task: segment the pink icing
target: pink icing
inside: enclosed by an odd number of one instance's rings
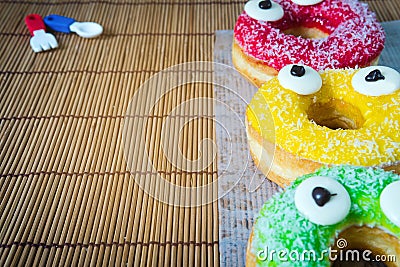
[[[354,68],[368,65],[372,60],[379,56],[384,47],[385,35],[384,30],[378,22],[374,13],[368,10],[368,5],[354,0],[327,0],[312,6],[300,6],[289,0],[273,0],[284,8],[284,16],[281,20],[274,22],[268,22],[258,21],[250,17],[244,12],[239,17],[235,26],[234,33],[236,41],[246,54],[262,61],[267,65],[279,70],[286,65],[298,63],[307,65],[317,70],[344,68],[349,67]],[[299,25],[317,28],[330,35],[326,38],[317,40],[308,39],[285,34],[281,31]]]

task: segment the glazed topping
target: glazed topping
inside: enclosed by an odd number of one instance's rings
[[[246,3],[244,9],[247,14],[247,15],[256,20],[261,21],[276,21],[280,20],[283,16],[284,13],[282,7],[278,4],[272,1],[268,0],[250,0],[250,1]]]
[[[324,176],[315,176],[307,179],[300,184],[296,190],[294,198],[296,207],[303,216],[315,224],[324,225],[332,225],[340,222],[346,217],[350,210],[351,203],[349,195],[345,188],[339,182],[332,178]]]
[[[318,206],[322,207],[323,206],[330,201],[331,197],[336,195],[338,194],[334,193],[333,194],[326,189],[327,188],[319,187],[315,187],[312,192],[312,196]]]
[[[292,0],[293,3],[303,6],[307,6],[314,5],[323,1],[324,0]]]
[[[301,6],[290,0],[273,0],[271,9],[265,10],[260,9],[258,5],[260,1],[252,0],[245,6],[245,11],[238,18],[234,31],[235,40],[244,53],[279,71],[283,66],[300,62],[313,68],[318,71],[328,69],[355,68],[368,65],[379,56],[384,46],[385,34],[383,29],[377,20],[375,14],[368,10],[368,6],[364,3],[352,0],[339,0],[323,1],[318,4],[310,6]],[[285,33],[286,30],[295,28],[300,25],[309,28],[316,28],[329,36],[322,39],[310,39]],[[267,23],[259,22],[264,14],[273,10],[274,2],[283,8],[283,16],[279,21]],[[297,0],[297,2],[306,2],[306,0]]]
[[[295,92],[301,95],[309,95],[319,91],[322,85],[322,80],[318,72],[311,68],[307,66],[303,65],[287,65],[280,70],[278,74],[278,79],[281,86],[285,88]]]
[[[391,68],[383,66],[372,66],[361,69],[355,73],[352,79],[352,85],[355,91],[368,96],[376,96],[387,95],[392,93],[400,89],[400,74],[395,70]]]
[[[392,183],[385,187],[385,188],[382,192],[380,198],[380,205],[383,212],[386,216],[386,217],[390,219],[391,222],[399,227],[400,227],[400,204],[399,206],[400,200],[400,181],[397,181]]]
[[[262,266],[318,267],[332,265],[326,252],[332,244],[336,243],[338,235],[346,229],[354,225],[379,228],[394,236],[398,240],[400,236],[400,227],[390,222],[383,212],[379,204],[381,194],[387,186],[400,180],[400,176],[390,171],[385,171],[379,168],[365,168],[346,165],[342,165],[329,168],[325,166],[314,173],[305,175],[297,179],[282,192],[277,193],[267,201],[261,209],[254,226],[251,250],[256,256],[258,251],[273,248],[277,251],[312,251],[317,255],[326,255],[318,261],[313,260],[301,261],[303,260],[289,261],[289,256],[281,260],[275,256],[272,262],[270,256],[265,263],[260,261]],[[344,220],[337,224],[329,226],[317,225],[303,217],[296,207],[293,202],[296,191],[302,183],[315,176],[332,177],[346,188],[351,200],[351,210]],[[331,198],[328,203],[336,201],[340,194]],[[399,198],[394,198],[391,203],[399,203]],[[340,193],[324,186],[331,192]],[[333,209],[329,211],[336,214],[337,210]],[[400,214],[399,209],[396,214]]]
[[[385,78],[382,74],[379,69],[376,69],[372,71],[365,77],[365,80],[368,82],[372,82],[380,80],[384,80]]]
[[[380,165],[390,162],[396,162],[400,160],[400,135],[398,130],[400,123],[400,90],[386,96],[374,97],[363,95],[354,90],[351,84],[353,76],[358,70],[348,69],[346,70],[330,70],[320,73],[323,86],[317,93],[309,96],[301,96],[294,92],[284,89],[277,78],[272,79],[261,86],[251,101],[246,114],[249,124],[261,136],[268,141],[276,143],[279,147],[297,156],[326,164],[349,164],[357,166],[371,166]],[[331,129],[327,127],[319,127],[309,115],[314,112],[313,117],[317,117],[316,109],[324,112],[332,112],[330,116],[334,115],[336,110],[342,112],[347,111],[344,115],[352,119],[358,129],[352,130]],[[272,115],[274,131],[271,131],[271,125],[263,116],[267,105]],[[387,81],[388,77],[383,73],[387,79],[377,82]],[[361,80],[366,84],[364,76]],[[325,119],[322,114],[320,120]],[[326,111],[322,107],[327,107]]]

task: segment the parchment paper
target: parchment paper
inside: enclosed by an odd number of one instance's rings
[[[224,110],[216,108],[215,112],[217,124],[216,136],[218,149],[218,175],[238,175],[242,173],[241,179],[232,179],[232,182],[237,182],[236,186],[227,194],[219,200],[219,238],[220,262],[221,266],[245,266],[245,255],[248,238],[254,221],[261,206],[275,192],[280,190],[277,185],[265,179],[261,172],[257,170],[249,155],[244,124],[245,111],[247,104],[257,89],[251,85],[244,83],[230,85],[236,88],[236,93],[218,87],[214,89],[216,100],[229,104],[235,113],[241,119],[240,123]],[[400,21],[382,22],[387,37],[384,50],[381,55],[379,64],[392,67],[400,71]],[[214,54],[214,61],[232,66],[231,49],[233,30],[216,31],[216,38]],[[233,82],[232,77],[226,76],[218,72],[215,79]],[[230,125],[229,136],[221,125]],[[226,190],[227,184],[219,185],[219,190]],[[243,161],[247,161],[246,167],[243,171]],[[229,145],[227,145],[227,138],[229,138]]]

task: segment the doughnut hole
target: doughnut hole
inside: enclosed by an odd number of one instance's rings
[[[292,27],[282,31],[288,35],[293,35],[297,37],[301,37],[307,39],[322,39],[327,37],[330,35],[325,32],[319,29],[315,28],[310,28],[304,26],[300,26],[296,27]]]
[[[365,121],[363,116],[358,108],[344,101],[336,99],[332,99],[329,101],[324,103],[318,102],[311,104],[307,111],[308,119],[315,122],[318,125],[327,127],[333,130],[341,129],[348,130],[355,130],[360,129],[363,125]]]
[[[375,227],[373,228],[365,226],[351,226],[340,233],[334,245],[331,247],[332,251],[336,250],[336,253],[331,255],[336,255],[336,260],[330,263],[332,267],[345,267],[378,266],[397,267],[400,259],[400,240],[394,236],[379,228]],[[341,246],[340,249],[337,245],[339,239],[343,239],[347,242],[345,247]],[[377,259],[387,259],[384,261],[377,261]]]

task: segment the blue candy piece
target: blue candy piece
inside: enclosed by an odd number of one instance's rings
[[[55,31],[60,32],[69,33],[71,32],[70,27],[70,25],[74,23],[76,21],[72,18],[66,17],[58,15],[52,14],[53,15],[46,16],[44,19],[46,26]]]

